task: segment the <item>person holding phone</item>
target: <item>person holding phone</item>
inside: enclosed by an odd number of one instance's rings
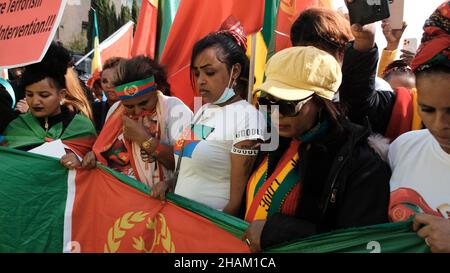
[[[347,46],[344,56],[343,71],[343,82],[340,89],[340,101],[347,107],[349,119],[358,124],[365,124],[368,120],[373,131],[393,140],[401,134],[413,130],[422,129],[422,124],[417,112],[417,107],[414,107],[415,95],[405,88],[398,88],[393,92],[386,90],[379,90],[375,89],[375,81],[378,59],[378,49],[375,43],[375,25],[371,24],[362,26],[355,24],[351,26],[355,40]],[[346,0],[347,3],[363,0]],[[403,109],[407,109],[407,113],[403,113]]]
[[[403,34],[407,26],[407,22],[403,22],[403,27],[400,29],[392,29],[389,20],[383,20],[381,25],[384,37],[386,38],[387,45],[382,51],[378,67],[378,77],[383,77],[383,73],[387,69],[385,68],[395,60],[398,53],[398,48]]]
[[[402,50],[403,54],[400,60],[395,60],[398,53],[398,49],[403,33],[407,26],[406,22],[403,22],[402,28],[398,29],[392,29],[390,20],[383,20],[381,25],[383,32],[383,34],[387,42],[387,46],[383,49],[378,66],[378,77],[382,78],[389,83],[393,90],[399,87],[404,87],[414,92],[412,88],[415,88],[415,77],[409,66],[411,60],[410,56],[414,57],[414,53],[407,51],[404,47]]]

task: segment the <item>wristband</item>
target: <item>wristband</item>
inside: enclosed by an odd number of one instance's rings
[[[243,149],[237,148],[233,146],[231,152],[231,153],[241,155],[250,156],[254,156],[258,155],[259,150]]]
[[[163,145],[159,143],[156,148],[152,154],[152,157],[158,157],[160,154],[164,146]]]

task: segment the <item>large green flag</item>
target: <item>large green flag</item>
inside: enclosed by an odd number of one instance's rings
[[[425,244],[423,239],[418,236],[411,228],[411,222],[401,222],[397,223],[391,223],[365,227],[346,229],[318,235],[294,242],[288,243],[265,250],[268,252],[284,252],[313,253],[341,252],[350,253],[422,253],[429,252],[429,247]]]
[[[7,148],[0,147],[0,252],[161,252],[249,252],[247,245],[240,240],[248,226],[247,222],[177,195],[168,194],[168,202],[164,203],[149,196],[149,190],[146,185],[100,165],[96,169],[88,171],[84,170],[69,171],[61,165],[57,159]],[[418,253],[430,251],[423,240],[412,231],[410,222],[403,222],[340,230],[286,243],[264,250],[271,253],[278,252],[351,252],[356,253],[385,252],[411,252]]]

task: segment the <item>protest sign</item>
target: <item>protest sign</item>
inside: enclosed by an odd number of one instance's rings
[[[22,66],[40,61],[43,57],[55,34],[63,13],[67,0],[0,0],[0,67],[10,68]]]

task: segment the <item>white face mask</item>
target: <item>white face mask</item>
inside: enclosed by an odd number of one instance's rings
[[[233,83],[231,82],[234,68],[234,65],[233,65],[230,73],[230,77],[228,85],[225,89],[220,98],[213,102],[211,103],[217,105],[217,104],[221,104],[226,102],[233,97],[234,97],[235,93],[233,87],[232,88]]]

